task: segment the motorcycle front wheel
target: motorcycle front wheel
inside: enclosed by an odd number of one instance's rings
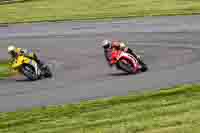
[[[116,63],[117,67],[126,72],[130,74],[133,74],[133,66],[132,66],[130,62],[129,64],[129,61],[124,59],[122,61],[121,59],[118,63],[117,61],[117,65]]]
[[[38,79],[38,77],[35,71],[35,69],[32,65],[28,64],[24,64],[22,67],[22,70],[21,70],[25,77],[26,76],[29,80],[34,81]]]

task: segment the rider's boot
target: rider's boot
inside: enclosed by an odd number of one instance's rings
[[[39,68],[42,68],[44,64],[41,60],[40,61],[36,54],[34,54],[33,58],[38,64]]]
[[[138,56],[130,49],[129,48],[127,52],[134,56],[138,61],[139,64],[143,65],[144,64],[141,60],[139,56]]]
[[[141,59],[141,58],[134,53],[133,54],[132,50],[128,50],[129,53],[135,57],[140,65],[139,69],[143,72],[144,72],[148,69],[146,65]]]
[[[41,68],[45,65],[44,64],[41,60],[37,59],[36,60],[37,64],[38,62],[39,68]]]

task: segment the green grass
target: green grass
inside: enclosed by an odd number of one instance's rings
[[[11,71],[10,73],[8,66],[9,67],[8,65],[8,61],[0,61],[0,79],[7,77],[11,75]]]
[[[0,5],[7,4],[11,4],[20,2],[24,2],[28,0],[1,0],[0,3]]]
[[[200,13],[200,0],[108,0],[66,0],[27,0],[21,1],[23,0],[16,0],[19,2],[8,4],[0,5],[0,23],[5,23],[28,22],[44,21],[67,20],[77,20],[100,19],[123,18],[139,16],[149,16],[156,15],[154,16],[167,15],[185,15],[196,14]]]
[[[14,112],[0,113],[0,132],[3,133],[69,133],[142,133],[184,133],[182,132],[191,133],[199,133],[200,123],[200,85],[184,85],[169,89],[164,89],[160,91],[152,92],[147,92],[140,94],[121,97],[116,97],[92,101],[82,102],[78,104],[73,104],[35,108],[30,110]]]

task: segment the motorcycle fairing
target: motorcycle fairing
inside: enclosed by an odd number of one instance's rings
[[[16,60],[15,61],[15,62],[12,66],[13,69],[17,69],[19,67],[24,63],[32,65],[35,69],[37,75],[41,74],[40,73],[40,69],[39,71],[38,64],[36,63],[37,62],[31,59],[21,55],[22,56],[18,56]]]

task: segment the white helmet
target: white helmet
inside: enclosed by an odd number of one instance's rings
[[[11,53],[9,52],[15,51],[16,47],[12,45],[8,46],[8,53]]]
[[[111,43],[111,41],[107,40],[103,40],[101,46],[104,47],[109,47]]]

